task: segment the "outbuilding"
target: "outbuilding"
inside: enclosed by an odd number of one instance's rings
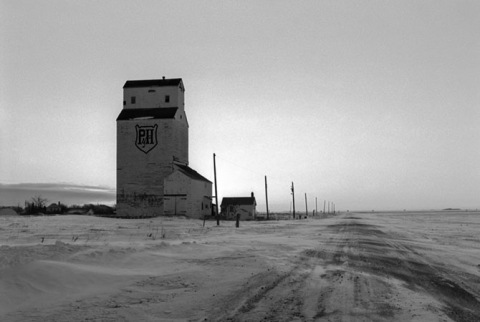
[[[240,216],[240,220],[252,220],[256,219],[256,207],[257,203],[253,192],[252,192],[250,197],[223,197],[221,205],[221,212],[222,216],[226,219],[235,219],[238,213]]]
[[[49,214],[59,214],[61,211],[60,201],[58,204],[54,203],[50,204],[46,209],[46,212]]]
[[[177,162],[173,162],[173,172],[164,179],[164,193],[163,197],[164,203],[164,215],[183,215],[190,218],[196,218],[200,219],[210,215],[212,211],[212,182],[201,175],[197,172],[186,165]]]

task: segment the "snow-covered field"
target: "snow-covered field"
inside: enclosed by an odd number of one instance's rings
[[[205,222],[195,220],[167,218],[128,220],[80,216],[26,217],[12,216],[0,217],[0,321],[480,321],[480,212],[429,212],[418,213],[400,212],[396,213],[344,213],[329,217],[294,221],[242,222],[240,228],[235,228],[235,222]]]

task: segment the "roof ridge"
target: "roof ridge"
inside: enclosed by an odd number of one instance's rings
[[[122,110],[116,120],[129,120],[137,118],[144,118],[148,117],[154,119],[170,119],[174,118],[179,108],[177,107],[169,107],[163,108],[156,107],[152,108],[134,108],[122,109]]]
[[[161,79],[157,79],[137,80],[127,80],[123,87],[124,88],[146,87],[157,86],[161,87],[164,86],[177,86],[181,83],[183,88],[183,83],[182,78],[177,78],[167,79],[163,78]]]
[[[189,165],[175,163],[175,167],[176,165],[180,171],[191,178],[194,179],[202,181],[206,181],[211,183],[211,181],[204,177],[196,171],[188,166]]]

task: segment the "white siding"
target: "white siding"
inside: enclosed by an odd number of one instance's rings
[[[191,178],[180,171],[176,170],[170,175],[165,178],[164,193],[169,198],[168,205],[165,202],[165,214],[175,214],[175,210],[178,215],[179,198],[186,196],[185,205],[185,215],[190,218],[203,218],[204,215],[211,215],[211,205],[212,183],[201,180],[196,180]]]
[[[179,87],[171,86],[151,86],[153,87],[129,88],[124,88],[124,92],[123,99],[125,103],[124,108],[130,109],[133,108],[154,108],[179,107],[183,112],[184,108],[184,92]],[[167,94],[169,97],[169,102],[164,101]],[[135,97],[135,104],[132,103],[132,97]]]
[[[251,220],[255,219],[256,213],[256,207],[253,205],[237,205],[235,206],[227,206],[225,210],[225,214],[227,219],[236,219],[236,214],[239,213],[240,215],[240,220]]]
[[[147,216],[164,214],[162,206],[164,178],[173,172],[172,162],[174,157],[183,162],[188,163],[188,127],[185,122],[169,119],[139,120],[117,121],[117,215],[122,216]],[[157,125],[157,145],[146,154],[135,145],[136,136],[136,126]]]

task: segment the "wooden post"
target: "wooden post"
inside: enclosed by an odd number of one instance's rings
[[[305,192],[305,200],[306,214],[306,219],[308,216],[308,206],[307,199],[307,195]]]
[[[215,191],[216,209],[216,214],[217,226],[219,226],[219,221],[218,206],[219,208],[218,199],[217,183],[216,168],[216,156],[214,152],[213,156],[214,166],[214,177]]]
[[[267,184],[267,176],[265,176],[265,187],[266,203],[267,219],[268,221],[269,219],[269,215],[268,200]]]
[[[292,188],[291,186],[293,201],[293,219],[295,219],[295,203],[294,188],[294,184],[292,181]]]

